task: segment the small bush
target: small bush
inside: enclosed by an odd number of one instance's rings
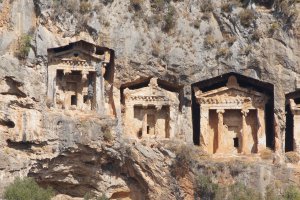
[[[217,42],[212,34],[209,34],[205,37],[204,42],[204,46],[207,50],[208,49],[215,47],[215,46]]]
[[[104,140],[108,142],[111,142],[113,139],[113,135],[111,134],[111,130],[108,128],[102,128],[103,136]]]
[[[201,21],[199,20],[195,20],[193,24],[194,28],[199,29],[200,27],[200,25]]]
[[[285,190],[285,191],[283,196],[285,200],[300,200],[300,191],[298,187],[291,185]]]
[[[211,13],[209,12],[205,12],[205,14],[204,12],[201,18],[201,19],[205,21],[209,21],[209,20],[211,17]]]
[[[207,13],[208,12],[212,12],[213,10],[213,5],[211,0],[202,0],[201,3],[200,8],[201,12]]]
[[[274,34],[275,33],[279,30],[281,26],[280,23],[276,22],[273,22],[270,27],[268,32],[270,36],[273,36]]]
[[[150,0],[151,8],[152,6],[153,11],[158,13],[159,12],[164,10],[166,3],[170,2],[166,0]]]
[[[92,10],[92,6],[90,2],[86,1],[82,1],[81,0],[79,9],[82,14],[85,14],[91,11]]]
[[[176,147],[175,151],[176,157],[174,162],[172,166],[172,174],[177,177],[183,177],[187,174],[189,173],[191,163],[193,159],[194,155],[193,156],[194,151],[193,151],[192,147],[185,145],[181,145],[177,147]]]
[[[21,59],[26,59],[29,53],[30,49],[31,36],[26,34],[25,34],[21,36],[18,41],[18,51],[16,52],[16,56]]]
[[[175,27],[176,21],[175,14],[176,16],[176,11],[175,7],[174,7],[170,5],[168,8],[168,11],[166,15],[164,16],[164,20],[163,31],[168,32]]]
[[[231,185],[229,188],[229,194],[228,199],[233,200],[261,200],[262,198],[259,192],[240,183],[238,183]]]
[[[243,48],[243,51],[244,55],[249,55],[252,51],[252,46],[251,45],[247,45],[247,46]]]
[[[282,200],[282,199],[279,195],[279,194],[275,192],[279,189],[271,185],[269,185],[266,187],[265,198],[267,200]]]
[[[254,11],[249,9],[244,9],[246,10],[241,11],[239,15],[240,21],[241,24],[245,27],[250,27],[250,25],[254,22],[255,18],[256,20],[255,13]]]
[[[230,34],[226,35],[225,34],[225,39],[230,47],[231,46],[232,46],[237,39],[237,37],[232,35],[228,35]]]
[[[142,8],[142,6],[144,2],[144,0],[130,0],[130,6],[136,11],[140,11]]]
[[[196,179],[196,187],[197,195],[202,199],[208,200],[212,199],[217,200],[225,199],[225,195],[226,196],[224,192],[225,192],[224,188],[221,188],[218,184],[214,183],[213,182],[210,177],[202,175],[199,175]]]
[[[251,38],[253,41],[259,41],[259,40],[262,36],[261,32],[259,30],[255,30],[252,35]]]
[[[90,192],[89,192],[85,194],[83,198],[85,199],[83,200],[109,200],[109,198],[107,198],[105,194],[101,194],[103,195],[97,197],[96,195]]]
[[[7,187],[4,192],[4,198],[7,200],[50,200],[54,195],[54,191],[50,188],[44,189],[38,186],[38,184],[31,178],[25,178],[23,179],[17,178],[14,182]]]
[[[228,47],[222,47],[218,49],[216,54],[216,58],[223,58],[227,59],[232,56],[232,53]]]
[[[228,13],[232,11],[232,4],[229,2],[223,2],[221,6],[221,10],[224,12],[227,12]]]
[[[274,7],[276,11],[277,15],[277,18],[283,22],[283,24],[287,24],[286,25],[294,23],[296,21],[299,14],[299,12],[297,9],[296,4],[299,3],[299,0],[277,0],[279,1],[275,1]]]
[[[296,164],[300,161],[300,157],[298,153],[297,152],[289,151],[291,152],[286,152],[285,155],[286,157],[286,161],[290,163]]]

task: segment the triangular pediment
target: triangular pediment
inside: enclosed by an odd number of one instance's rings
[[[130,90],[130,95],[133,96],[163,96],[167,93],[170,92],[164,89],[159,87],[154,87],[148,86],[146,87],[141,88],[134,90]]]
[[[63,60],[61,61],[65,60],[80,61],[86,61],[90,60],[95,59],[95,57],[86,53],[86,52],[79,50],[73,50],[71,51],[61,52],[60,54],[55,56],[55,59],[58,60]],[[99,58],[100,60],[100,57]]]
[[[253,90],[239,87],[221,87],[221,88],[198,94],[197,97],[200,98],[206,98],[218,96],[227,97],[238,97],[236,96],[243,97],[253,97],[251,96],[263,97],[264,95],[264,94],[257,92]]]
[[[156,78],[152,78],[147,86],[141,88],[135,89],[130,89],[128,88],[124,90],[124,94],[126,99],[129,100],[144,100],[148,102],[155,101],[161,101],[168,102],[179,103],[179,94],[175,92],[172,92],[161,87],[157,84],[157,80]]]

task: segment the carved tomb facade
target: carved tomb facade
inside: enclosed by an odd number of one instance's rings
[[[178,124],[179,104],[179,94],[159,87],[156,78],[152,78],[148,86],[137,89],[132,89],[126,88],[124,91],[125,105],[124,122],[125,128],[124,126],[125,133],[129,136],[133,138],[159,138],[157,139],[172,138],[176,133]]]
[[[262,149],[266,148],[265,114],[265,105],[268,99],[266,95],[250,89],[240,87],[235,76],[230,76],[226,85],[226,86],[215,89],[209,91],[203,92],[194,86],[195,96],[200,107],[200,146],[206,151],[211,154],[218,153],[232,154],[243,153],[247,154],[252,153],[258,153]]]
[[[292,117],[287,119],[288,120],[294,120],[291,122],[292,126],[292,130],[287,130],[286,140],[291,140],[290,149],[287,150],[289,150],[298,151],[296,152],[300,153],[300,105],[299,98],[294,98],[296,99],[290,98],[289,101],[290,110],[292,115]]]
[[[109,66],[111,58],[111,50],[105,47],[100,47],[84,41],[78,41],[62,47],[48,49],[48,92],[47,90],[48,99],[53,107],[61,109],[84,110],[89,110],[104,111],[104,76],[106,68]]]

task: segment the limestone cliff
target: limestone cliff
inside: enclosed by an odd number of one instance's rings
[[[198,197],[196,178],[199,174],[209,175],[214,181],[224,185],[240,182],[255,188],[264,193],[269,185],[275,180],[285,185],[292,183],[299,184],[299,170],[297,166],[283,163],[285,146],[286,124],[285,110],[286,102],[285,94],[295,91],[300,88],[300,20],[298,16],[300,5],[298,0],[250,1],[186,0],[101,0],[97,1],[65,0],[1,0],[0,5],[0,180],[0,192],[18,176],[33,176],[41,186],[52,186],[57,193],[81,198],[88,192],[105,195],[113,199],[123,198],[138,199],[193,199]],[[274,131],[274,140],[271,146],[276,148],[276,153],[269,158],[275,162],[257,157],[222,158],[205,156],[196,146],[191,148],[191,156],[186,163],[180,159],[181,153],[185,151],[184,143],[193,146],[192,93],[191,84],[224,74],[233,72],[263,81],[274,85]],[[47,76],[48,56],[47,49],[65,45],[82,39],[114,50],[114,67],[110,68],[105,86],[106,102],[111,105],[111,115],[93,115],[51,109],[47,104]],[[180,137],[171,141],[141,141],[130,140],[125,137],[122,122],[121,94],[124,84],[154,77],[170,83],[175,87],[182,87],[182,95]],[[187,168],[187,172],[178,176],[177,166],[182,171]]]

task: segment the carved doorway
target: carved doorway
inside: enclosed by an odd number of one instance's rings
[[[154,114],[147,114],[147,135],[155,135],[155,126],[156,122]]]
[[[224,117],[224,133],[223,138],[222,136],[223,141],[221,141],[222,148],[224,152],[222,153],[240,153],[241,151],[241,139],[242,121],[242,117],[241,110],[225,110]]]

